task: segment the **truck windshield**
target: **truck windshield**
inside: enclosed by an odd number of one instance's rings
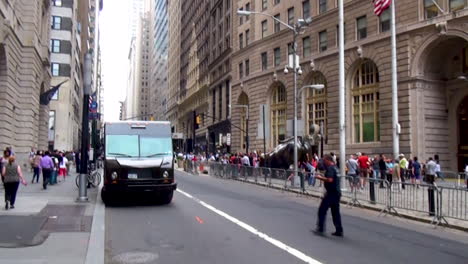
[[[106,135],[106,156],[117,157],[153,157],[161,155],[170,155],[172,148],[172,143],[171,138],[153,137],[148,136],[130,135]]]

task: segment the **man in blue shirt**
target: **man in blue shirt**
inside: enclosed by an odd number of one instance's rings
[[[317,175],[316,178],[324,181],[324,186],[326,190],[326,194],[323,198],[318,211],[318,218],[317,227],[313,232],[318,235],[323,235],[324,231],[324,225],[327,212],[330,207],[331,209],[332,217],[336,230],[337,231],[331,234],[335,236],[342,237],[343,235],[343,228],[341,222],[341,217],[339,208],[341,195],[340,182],[338,175],[337,168],[330,155],[325,155],[323,159],[324,161],[326,171],[324,176],[322,175]]]

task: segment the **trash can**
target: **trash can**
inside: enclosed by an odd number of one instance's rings
[[[50,183],[52,185],[56,184],[57,182],[57,170],[53,170],[51,174]]]

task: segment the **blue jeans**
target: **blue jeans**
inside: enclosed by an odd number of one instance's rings
[[[40,168],[39,167],[35,167],[33,168],[34,172],[32,180],[33,183],[34,181],[35,177],[36,179],[36,183],[38,183],[39,179],[40,172]]]
[[[378,170],[374,169],[373,172],[373,177],[374,179],[378,179],[379,177],[379,170],[377,169]]]
[[[316,179],[314,173],[309,173],[308,183],[309,185],[310,187],[310,185],[315,186]]]

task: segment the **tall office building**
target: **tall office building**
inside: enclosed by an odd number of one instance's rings
[[[82,74],[85,53],[91,53],[92,67],[91,78],[92,82],[91,93],[95,98],[99,98],[100,76],[100,59],[99,52],[98,17],[103,4],[102,0],[79,1],[75,0],[61,1],[52,1],[51,22],[51,33],[50,40],[52,85],[63,84],[55,94],[50,103],[49,120],[49,149],[68,150],[75,150],[79,148],[81,143],[81,134],[83,91],[84,87]],[[98,120],[93,120],[93,129],[98,130]]]
[[[52,1],[51,18],[51,38],[50,42],[51,60],[51,70],[52,76],[51,85],[56,85],[63,82],[63,84],[55,94],[50,103],[49,145],[49,149],[70,150],[78,149],[79,145],[79,128],[81,125],[81,110],[82,101],[81,92],[82,88],[81,63],[81,43],[80,41],[81,27],[78,21],[77,13],[78,1]]]
[[[149,92],[148,110],[150,117],[156,120],[167,120],[166,116],[168,100],[168,45],[168,19],[167,0],[151,0],[150,11],[150,40],[149,51],[150,49],[149,72],[150,84],[148,94]]]
[[[209,41],[210,33],[208,9],[209,10],[211,1],[205,0],[195,0],[191,1],[181,1],[181,22],[180,27],[181,31],[180,40],[180,78],[179,99],[178,124],[185,140],[185,151],[205,151],[207,148],[207,130],[208,123],[205,115],[209,110],[208,102],[210,78],[209,69],[209,57],[211,49]],[[199,124],[195,124],[196,116],[198,116]]]
[[[210,76],[209,93],[209,109],[206,118],[206,122],[208,125],[208,137],[206,142],[209,152],[213,153],[218,151],[225,152],[230,152],[230,148],[231,126],[230,122],[231,102],[231,83],[232,79],[231,72],[232,36],[232,20],[233,14],[232,1],[217,1],[210,7],[210,21],[209,25],[210,31],[210,40],[209,72]],[[235,112],[246,112],[246,108],[237,109],[236,107]],[[235,102],[240,104],[244,104],[247,102]]]
[[[149,89],[150,83],[149,74],[149,63],[150,59],[149,55],[150,39],[150,35],[149,12],[144,12],[138,21],[137,25],[136,36],[132,39],[128,57],[129,61],[129,74],[128,78],[125,104],[125,109],[126,111],[124,119],[131,120],[150,120],[149,103]]]
[[[136,38],[137,34],[137,30],[138,24],[142,16],[145,11],[145,6],[147,6],[147,1],[150,1],[148,0],[131,0],[127,1],[128,6],[128,10],[130,10],[129,23],[129,39]]]
[[[168,46],[168,65],[168,78],[167,107],[166,116],[167,120],[171,122],[171,127],[173,135],[176,139],[174,142],[174,148],[179,151],[183,150],[184,145],[183,138],[184,138],[182,128],[178,122],[178,104],[180,84],[180,55],[181,45],[180,41],[181,37],[181,0],[174,0],[168,2]]]

